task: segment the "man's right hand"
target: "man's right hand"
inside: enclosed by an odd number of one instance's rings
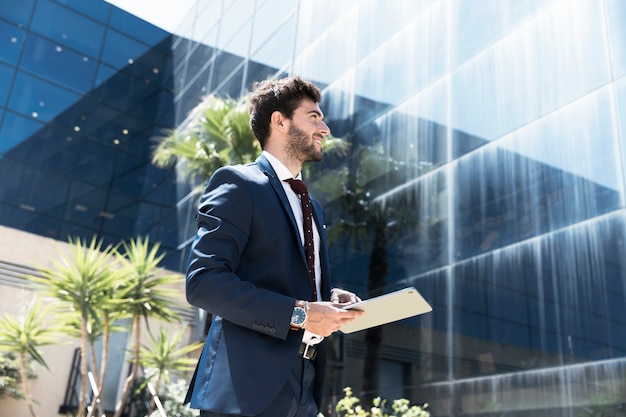
[[[351,309],[349,310],[336,307],[334,303],[328,302],[310,302],[306,321],[303,328],[315,334],[326,337],[339,330],[341,326],[352,322],[357,318],[363,316],[364,312]]]

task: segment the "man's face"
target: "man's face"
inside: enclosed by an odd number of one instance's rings
[[[322,143],[323,137],[329,134],[330,130],[323,120],[324,116],[320,109],[319,105],[311,100],[305,98],[294,112],[291,119],[288,132],[289,140],[286,146],[287,152],[293,157],[302,162],[312,161],[317,162],[322,160],[323,152],[323,148]]]

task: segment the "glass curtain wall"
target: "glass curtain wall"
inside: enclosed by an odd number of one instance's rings
[[[174,170],[159,169],[150,163],[153,138],[164,135],[165,129],[174,127],[172,47],[172,35],[104,1],[52,0],[0,1],[0,179],[0,224],[65,242],[70,237],[89,240],[96,235],[109,245],[138,236],[149,236],[152,242],[160,241],[168,257],[162,265],[174,270],[179,269],[175,174]]]
[[[326,414],[347,385],[356,392],[429,403],[434,416],[544,416],[621,415],[626,391],[626,284],[624,175],[626,103],[626,4],[619,0],[393,0],[329,1],[321,0],[199,1],[183,26],[189,31],[175,43],[178,124],[205,93],[240,98],[256,80],[296,73],[321,85],[324,95],[322,105],[333,134],[351,142],[348,154],[325,159],[308,183],[325,205],[329,230],[343,220],[367,224],[363,231],[348,231],[330,242],[334,282],[365,297],[414,285],[434,307],[431,313],[382,327],[374,334],[333,335],[333,355],[328,374]],[[194,199],[187,197],[179,202],[180,242],[184,247],[193,236]]]

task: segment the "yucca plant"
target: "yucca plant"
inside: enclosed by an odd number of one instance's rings
[[[124,305],[120,305],[121,313],[130,318],[131,324],[131,332],[135,333],[131,352],[132,358],[131,371],[124,383],[120,400],[116,405],[115,417],[120,416],[128,399],[133,384],[138,374],[141,354],[141,323],[143,318],[148,326],[148,319],[159,319],[167,322],[178,321],[179,317],[172,309],[178,306],[182,306],[182,297],[169,286],[180,282],[180,277],[176,275],[163,275],[161,270],[158,266],[165,255],[159,254],[160,244],[151,245],[147,236],[143,239],[138,238],[122,244],[123,252],[117,252],[117,258],[124,274],[124,279],[118,290],[118,297],[124,300]]]
[[[89,243],[80,239],[69,239],[69,256],[59,249],[60,260],[53,260],[53,268],[41,268],[41,275],[35,275],[27,277],[32,281],[38,284],[44,293],[60,301],[66,306],[62,318],[67,325],[78,320],[78,333],[80,337],[81,367],[80,371],[82,384],[80,390],[77,417],[85,416],[88,378],[88,349],[90,336],[99,328],[103,328],[102,318],[102,309],[113,308],[109,303],[116,287],[119,283],[119,272],[112,267],[113,254],[114,248],[110,246],[104,248],[101,240],[93,237]],[[103,355],[105,359],[102,366],[106,366],[106,352],[109,347],[105,344],[103,348]],[[103,324],[108,327],[108,322]]]
[[[13,353],[19,357],[19,371],[24,397],[31,417],[37,417],[28,380],[28,360],[33,360],[45,368],[49,369],[39,348],[46,345],[54,344],[59,342],[58,336],[59,328],[53,325],[47,326],[45,321],[51,317],[51,307],[42,308],[39,299],[35,299],[23,317],[17,317],[7,314],[0,318],[0,350]]]
[[[143,384],[154,381],[154,386],[156,393],[160,393],[161,382],[171,383],[170,372],[182,372],[193,371],[196,363],[196,359],[187,357],[188,354],[197,350],[203,346],[203,342],[197,342],[181,347],[179,347],[183,339],[185,328],[182,328],[172,336],[166,328],[160,328],[159,332],[156,336],[150,335],[151,345],[142,347],[140,363],[145,368],[151,370],[146,376],[146,380]]]

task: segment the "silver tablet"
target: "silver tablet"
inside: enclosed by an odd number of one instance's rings
[[[346,309],[357,309],[366,312],[362,317],[356,319],[352,322],[341,327],[340,331],[344,333],[350,333],[381,325],[426,313],[432,311],[432,308],[415,288],[409,287],[369,299],[344,307]]]

